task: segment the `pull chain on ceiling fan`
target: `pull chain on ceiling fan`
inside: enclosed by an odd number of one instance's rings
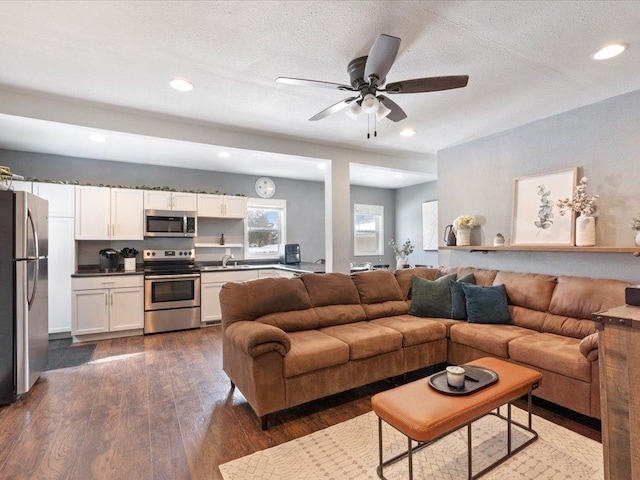
[[[350,79],[350,85],[322,81],[283,77],[278,77],[276,82],[294,85],[334,89],[355,93],[356,95],[347,98],[323,110],[310,118],[309,121],[317,121],[347,108],[346,112],[349,117],[356,120],[362,112],[368,115],[375,115],[375,120],[381,120],[385,118],[397,123],[408,117],[401,107],[392,100],[381,93],[392,95],[399,94],[428,92],[461,88],[467,85],[469,76],[465,75],[421,78],[389,83],[385,88],[386,77],[396,58],[402,39],[381,33],[371,48],[368,56],[359,57],[352,60],[348,65],[348,71]]]

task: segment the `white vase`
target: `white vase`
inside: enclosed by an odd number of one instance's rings
[[[462,228],[458,228],[456,231],[456,245],[459,246],[469,246],[470,244],[470,237],[471,229]]]
[[[397,263],[396,266],[396,270],[399,270],[404,268],[408,261],[407,257],[403,256],[396,256]]]
[[[638,230],[636,231],[635,240],[635,244],[636,246],[640,246],[640,230]]]
[[[595,217],[589,215],[581,215],[576,218],[576,246],[595,246],[596,244]]]

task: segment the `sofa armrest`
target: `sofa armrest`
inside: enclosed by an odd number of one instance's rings
[[[284,357],[291,348],[291,342],[286,332],[274,326],[252,321],[238,321],[228,326],[225,330],[225,335],[230,339],[233,344],[245,353],[254,358],[258,356],[271,351],[275,351],[279,353]]]
[[[598,333],[596,332],[582,339],[579,345],[579,349],[582,354],[590,361],[596,361],[598,358]]]

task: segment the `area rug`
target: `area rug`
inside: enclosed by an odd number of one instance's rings
[[[96,348],[96,344],[73,345],[70,338],[66,339],[49,340],[49,354],[48,363],[46,369],[47,371],[78,366],[86,363],[90,361]]]
[[[295,440],[223,464],[219,467],[225,480],[377,480],[378,449],[377,416],[372,412]],[[600,480],[604,479],[602,448],[601,444],[536,416],[533,420],[533,427],[539,434],[538,440],[510,459],[485,475],[482,479],[516,480],[520,479],[587,480]],[[463,428],[414,454],[414,479],[467,479],[466,428]],[[494,416],[487,416],[473,423],[473,459],[474,473],[479,471],[506,452],[506,423]],[[383,422],[384,454],[386,459],[407,449],[407,438]],[[388,480],[396,480],[409,478],[406,458],[383,470]],[[530,434],[514,427],[513,444],[516,448],[529,438]],[[526,423],[526,413],[514,407],[512,413],[514,420]]]

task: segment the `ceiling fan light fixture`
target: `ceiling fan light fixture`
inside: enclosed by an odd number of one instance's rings
[[[629,46],[621,42],[617,42],[605,46],[597,51],[590,56],[596,60],[603,60],[611,58],[616,56],[622,53]]]
[[[351,106],[346,111],[347,116],[353,120],[358,120],[359,115],[362,111],[362,107],[360,106],[358,102],[353,102]]]
[[[412,128],[406,128],[401,131],[400,132],[399,134],[404,137],[410,137],[415,135],[416,134],[416,130]]]
[[[363,112],[367,114],[371,114],[376,112],[379,108],[380,104],[379,100],[372,94],[367,94],[363,98],[361,107]]]
[[[391,113],[391,110],[387,107],[385,106],[383,102],[379,102],[379,107],[376,112],[376,117],[378,121],[380,121],[386,117]]]

